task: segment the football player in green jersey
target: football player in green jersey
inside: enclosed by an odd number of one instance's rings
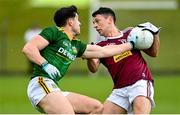
[[[80,23],[78,17],[77,8],[74,6],[70,6],[68,7],[64,7],[56,11],[54,16],[54,20],[57,26],[48,27],[43,29],[41,33],[33,38],[30,42],[26,43],[22,50],[22,51],[27,57],[30,60],[34,63],[34,69],[33,74],[29,83],[27,90],[28,96],[32,104],[35,108],[41,112],[48,113],[68,114],[79,113],[101,113],[103,107],[101,103],[97,100],[86,96],[75,93],[69,92],[64,92],[58,87],[58,83],[60,79],[64,76],[69,66],[77,57],[88,58],[98,58],[107,57],[119,54],[126,51],[131,50],[136,42],[136,39],[132,38],[130,42],[125,43],[121,45],[110,45],[103,47],[98,46],[94,45],[85,44],[76,38],[76,35],[80,34]]]

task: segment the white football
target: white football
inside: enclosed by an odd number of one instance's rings
[[[143,30],[143,28],[142,28],[137,27],[133,28],[131,32],[129,34],[127,40],[128,38],[128,42],[131,36],[136,37],[137,40],[135,46],[136,49],[147,49],[151,47],[153,43],[154,38],[152,33],[151,32],[147,30]]]

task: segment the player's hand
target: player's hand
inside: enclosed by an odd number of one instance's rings
[[[130,42],[134,50],[135,49],[136,49],[137,38],[136,34],[129,34],[128,37],[128,42]],[[135,32],[136,32],[136,31],[135,30]]]
[[[61,77],[60,71],[53,65],[47,62],[44,62],[41,66],[44,71],[51,77],[49,78],[56,79],[58,76]]]
[[[136,44],[136,36],[133,36],[127,41],[131,43],[132,47],[132,49],[137,49],[135,48]]]
[[[148,30],[154,35],[158,34],[160,30],[161,29],[157,27],[151,23],[149,22],[145,22],[147,23],[138,24],[137,26],[141,28],[143,28],[143,30]]]

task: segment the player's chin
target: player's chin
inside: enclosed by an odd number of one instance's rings
[[[75,35],[76,36],[80,34],[80,30],[79,32],[76,32]]]
[[[80,31],[78,31],[77,34],[78,36],[80,33]]]
[[[105,36],[106,35],[102,32],[98,32],[101,36]]]

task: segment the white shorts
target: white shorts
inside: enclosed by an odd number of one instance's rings
[[[133,101],[136,97],[141,95],[142,96],[148,97],[150,99],[152,107],[155,107],[155,103],[153,98],[154,96],[154,89],[152,83],[152,82],[145,80],[140,80],[138,81],[134,84],[129,86],[117,89],[113,89],[112,93],[110,95],[107,99],[109,101],[116,104],[117,105],[127,110],[128,113],[132,113],[132,103]]]
[[[28,97],[31,103],[38,111],[43,112],[40,110],[41,109],[37,107],[37,105],[48,93],[52,92],[57,91],[61,92],[64,96],[66,96],[70,93],[69,92],[65,92],[61,91],[59,87],[56,85],[54,81],[48,78],[38,77],[37,77],[33,78],[33,79],[29,81],[29,84],[27,90]]]

